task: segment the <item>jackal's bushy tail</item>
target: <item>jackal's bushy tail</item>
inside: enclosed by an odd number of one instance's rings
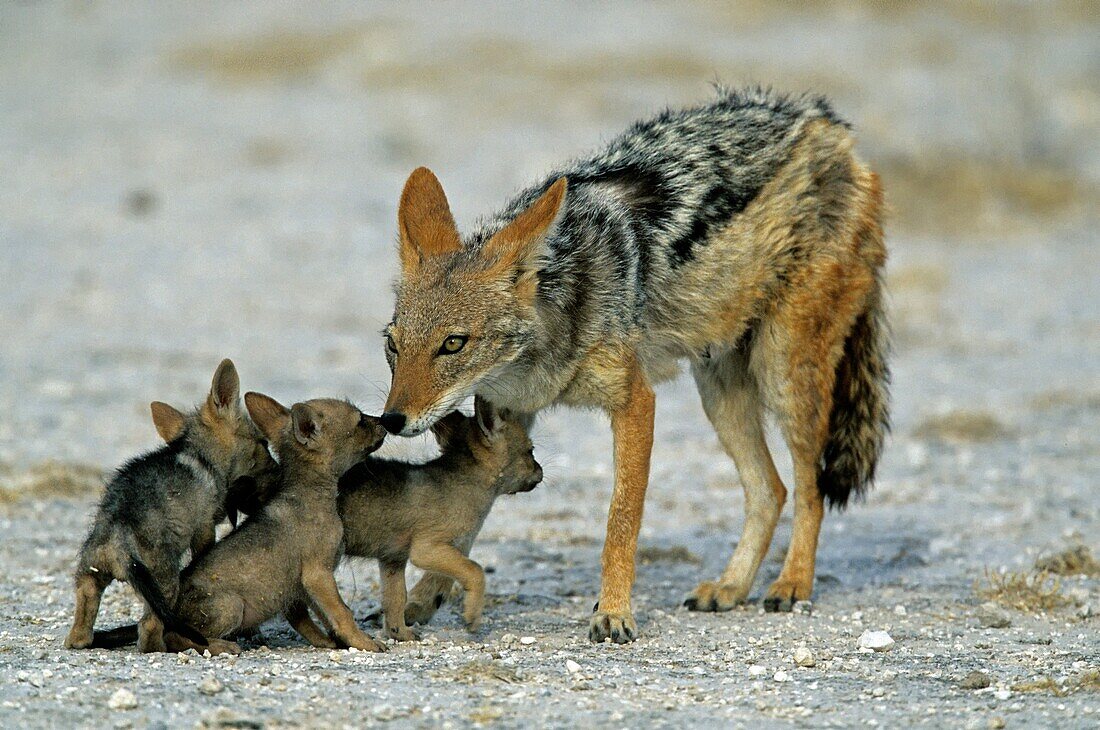
[[[858,316],[846,340],[842,357],[837,368],[828,436],[823,453],[823,467],[818,479],[819,489],[831,507],[844,508],[853,492],[860,498],[872,483],[885,436],[889,430],[888,399],[889,370],[887,364],[888,336],[880,290],[877,286],[864,312]]]

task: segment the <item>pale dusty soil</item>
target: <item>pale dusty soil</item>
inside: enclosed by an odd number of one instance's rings
[[[1083,543],[1100,553],[1100,302],[1096,204],[1100,197],[1100,33],[1084,2],[1005,8],[974,2],[911,9],[889,2],[872,11],[839,1],[800,15],[763,3],[566,5],[438,6],[427,14],[402,5],[331,3],[310,12],[289,3],[34,3],[5,4],[0,10],[0,554],[0,725],[7,727],[369,724],[547,726],[831,726],[1094,727],[1100,722],[1100,693],[1078,682],[1100,668],[1100,583],[1096,577],[1063,577],[1064,606],[1039,614],[999,608],[1009,627],[984,628],[974,587],[989,570],[1029,570],[1038,556]],[[599,553],[610,488],[610,435],[597,415],[559,409],[541,418],[535,438],[549,477],[538,491],[500,503],[473,555],[493,570],[485,630],[470,637],[447,605],[418,645],[401,645],[382,656],[310,650],[281,622],[264,628],[267,645],[233,660],[61,649],[71,611],[68,571],[93,509],[98,472],[155,443],[146,403],[196,401],[220,357],[234,357],[246,386],[287,399],[343,394],[376,412],[388,384],[378,331],[390,314],[395,207],[402,180],[417,163],[438,171],[464,224],[558,158],[580,153],[659,106],[705,98],[712,78],[828,91],[855,124],[863,155],[884,173],[892,205],[890,283],[895,339],[895,428],[869,501],[825,520],[812,614],[764,615],[756,604],[725,615],[694,615],[677,607],[688,589],[719,572],[741,529],[743,498],[686,377],[660,387],[652,479],[635,600],[642,638],[632,646],[590,645],[585,623],[598,587]],[[346,597],[366,617],[378,599],[375,569],[361,564],[340,571]],[[104,601],[104,627],[136,617],[138,606],[123,586]],[[860,654],[856,640],[865,629],[887,630],[897,643],[888,653]],[[776,575],[790,531],[785,517],[753,597]],[[121,687],[136,694],[136,709],[110,709],[107,700]],[[989,674],[990,688],[964,690],[959,681],[974,669]],[[424,456],[426,443],[394,443],[386,453]],[[804,644],[817,666],[797,667],[791,657]],[[212,675],[223,687],[211,696],[198,689]]]

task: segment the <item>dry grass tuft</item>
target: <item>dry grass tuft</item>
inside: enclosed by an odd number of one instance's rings
[[[1023,693],[1034,693],[1051,694],[1058,697],[1062,697],[1079,692],[1100,692],[1100,670],[1090,670],[1069,679],[1065,682],[1060,684],[1048,675],[1032,680],[1015,684],[1010,687],[1014,692]]]
[[[69,499],[101,494],[105,474],[102,469],[90,465],[51,461],[47,461],[32,466],[26,469],[17,469],[10,466],[0,465],[0,504],[10,504],[25,500],[58,498]]]
[[[974,588],[976,594],[981,598],[1009,608],[1029,613],[1034,613],[1053,610],[1073,604],[1073,600],[1062,594],[1060,578],[1047,572],[995,572],[986,570],[984,583],[977,581]]]
[[[515,670],[497,662],[481,660],[469,662],[454,669],[440,674],[441,677],[469,684],[477,684],[487,681],[499,681],[508,684],[516,684],[522,681]]]
[[[637,560],[643,564],[650,564],[658,562],[691,564],[698,565],[702,562],[700,558],[683,546],[675,546],[667,548],[657,547],[644,547],[637,550]]]
[[[1035,570],[1065,576],[1078,575],[1093,576],[1100,576],[1100,563],[1092,554],[1090,549],[1084,545],[1078,545],[1053,555],[1045,556],[1038,559],[1035,564]]]
[[[1010,431],[990,413],[982,411],[959,410],[927,419],[916,428],[915,435],[919,438],[926,440],[954,443],[967,443],[990,442],[1010,436]]]

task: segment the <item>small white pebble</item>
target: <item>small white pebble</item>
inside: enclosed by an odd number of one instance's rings
[[[224,687],[223,683],[213,676],[208,676],[198,685],[198,690],[200,693],[208,696],[212,696],[218,694],[223,691]]]
[[[752,665],[747,669],[750,676],[756,677],[764,675],[767,673],[767,669],[760,665]]]
[[[798,646],[795,651],[793,657],[795,664],[802,667],[812,667],[816,665],[816,660],[812,652],[806,646]]]
[[[522,645],[531,645],[536,643],[536,638],[532,636],[524,636],[519,640]]]
[[[773,680],[777,682],[785,682],[790,681],[790,675],[786,671],[782,670],[777,670],[773,676]]]
[[[581,671],[581,667],[578,663],[571,659],[567,659],[565,665],[567,671],[571,674],[575,674]]]
[[[877,652],[883,652],[888,651],[893,647],[895,643],[891,636],[886,631],[878,631],[866,630],[859,636],[858,645],[860,650],[871,650]]]
[[[128,710],[135,709],[138,705],[137,699],[133,692],[122,687],[112,694],[108,701],[108,707],[113,710]]]

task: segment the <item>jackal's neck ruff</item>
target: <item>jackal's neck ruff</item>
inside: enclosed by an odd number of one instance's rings
[[[869,172],[853,157],[848,129],[821,97],[788,97],[760,90],[724,91],[709,105],[667,112],[634,125],[598,153],[564,166],[521,193],[466,235],[459,238],[438,181],[420,182],[414,172],[402,201],[402,266],[388,355],[395,376],[389,405],[420,421],[405,434],[423,430],[471,392],[518,412],[533,412],[553,403],[608,407],[621,397],[634,362],[653,383],[675,375],[679,363],[735,348],[804,266],[861,256],[877,267],[882,252],[851,250],[836,242],[852,241],[870,193]],[[439,355],[440,342],[451,332],[468,338],[460,355]],[[551,203],[559,207],[519,231],[516,225]]]

